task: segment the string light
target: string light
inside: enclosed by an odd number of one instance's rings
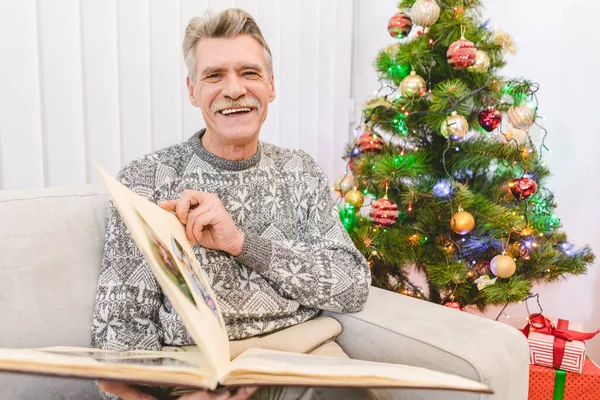
[[[559,245],[559,246],[563,253],[569,256],[573,255],[572,251],[574,246],[570,243],[566,242],[564,242]]]
[[[432,191],[434,195],[438,197],[443,198],[449,197],[452,193],[452,184],[448,181],[444,180],[440,180],[434,186]]]
[[[525,249],[530,250],[538,247],[538,243],[535,241],[538,235],[535,231],[539,232],[543,230],[546,231],[551,236],[551,229],[548,229],[548,226],[553,226],[558,223],[552,219],[557,217],[547,211],[547,207],[554,206],[551,200],[548,206],[545,201],[541,203],[539,208],[535,205],[535,210],[539,213],[532,212],[530,205],[534,205],[535,199],[533,196],[531,202],[527,206],[526,215],[521,215],[517,217],[518,213],[513,211],[514,219],[519,221],[525,219],[527,220],[526,225],[529,225],[520,232],[522,239],[521,250]],[[504,82],[498,82],[495,78],[491,84],[498,85],[494,88],[487,84],[479,90],[472,93],[457,100],[457,105],[459,105],[469,98],[474,96],[483,90],[487,90],[492,89],[496,91],[501,89],[501,93],[513,96],[516,102],[524,101],[528,105],[535,103],[534,107],[537,111],[537,99],[534,100],[534,96],[529,94],[535,92],[536,89],[532,92],[531,91],[529,82],[521,82],[515,81],[506,83]],[[423,114],[428,113],[427,111],[421,112],[412,107],[410,112],[406,109],[406,105],[399,108],[403,112],[398,112],[397,104],[396,102],[393,109],[391,106],[388,111],[397,112],[399,114],[392,120],[393,124],[387,123],[386,130],[393,127],[396,132],[404,133],[402,131],[409,132],[405,122],[408,115]],[[463,254],[463,252],[473,241],[471,237],[466,244],[467,245],[449,243],[445,248],[450,252],[458,251],[457,257],[464,257],[464,261],[469,264],[477,265],[477,261],[471,259],[479,256],[477,253]],[[525,145],[525,149],[517,147],[516,152],[521,154],[523,158],[527,158],[537,150],[528,147],[532,146],[532,144]],[[436,186],[438,186],[439,182],[433,187],[433,194],[439,197],[449,197],[452,193],[452,185],[448,184],[449,187],[441,189],[441,195],[436,194]],[[572,246],[567,243],[554,243],[563,253],[568,255],[572,254]],[[398,74],[405,66],[394,64],[387,69],[390,74]],[[414,295],[420,296],[421,292],[417,291],[403,285],[402,293],[413,296]],[[420,241],[422,243],[427,241],[427,237],[422,234],[420,239],[418,233],[409,237],[409,240]],[[403,161],[404,150],[402,150],[401,155],[393,159],[394,165]],[[470,269],[467,273],[468,277],[476,276],[480,270],[474,267],[472,272]],[[520,245],[519,241],[516,241],[513,246],[514,251],[518,252]],[[454,13],[465,11],[463,7],[453,7]],[[413,212],[413,202],[408,202],[408,212]],[[433,45],[436,41],[432,38],[427,38],[428,44]],[[514,161],[512,165],[523,165],[523,159],[519,161]],[[522,259],[530,259],[529,254],[522,255]],[[460,149],[455,142],[454,147],[455,151],[459,151]],[[531,162],[537,164],[542,161],[536,159]],[[457,239],[462,242],[467,241],[467,238]],[[420,201],[418,198],[413,196],[413,201]],[[510,314],[504,313],[506,318],[510,318]],[[500,106],[507,104],[503,99]],[[535,157],[541,156],[541,150],[539,154],[535,154]],[[540,233],[538,236],[543,237],[545,233]],[[364,194],[368,193],[368,189],[364,189]],[[557,267],[553,267],[553,271],[557,272]],[[452,142],[447,148],[452,149]],[[517,232],[521,227],[516,227],[515,232]],[[544,273],[549,272],[549,270],[545,268]],[[432,92],[430,83],[429,93]],[[401,140],[407,141],[407,138],[402,138]],[[523,211],[519,207],[519,214]],[[524,223],[518,223],[518,225],[525,225]],[[396,99],[402,98],[401,96],[397,96]],[[417,134],[416,130],[411,130],[416,134]],[[458,176],[458,173],[454,172],[455,176]],[[545,212],[542,216],[539,212]],[[420,203],[421,208],[425,205]],[[450,179],[453,179],[449,172]],[[406,219],[407,214],[403,213]],[[369,265],[371,266],[372,262],[370,260]],[[397,286],[400,282],[395,282]],[[488,19],[485,24],[489,23]],[[390,116],[386,115],[386,119]],[[408,146],[409,151],[412,150]],[[374,165],[371,169],[375,169]],[[466,182],[464,186],[468,186]],[[365,240],[365,244],[367,244],[367,240]],[[418,150],[415,146],[415,151]],[[512,250],[511,253],[515,254]],[[364,167],[368,168],[368,165]],[[461,263],[463,260],[459,260]],[[509,164],[507,167],[510,168]]]

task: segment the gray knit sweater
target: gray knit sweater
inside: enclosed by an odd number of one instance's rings
[[[340,222],[331,199],[326,177],[311,157],[302,151],[284,149],[265,143],[259,143],[257,153],[248,159],[241,161],[225,160],[207,151],[200,142],[201,131],[184,142],[135,160],[119,171],[118,180],[140,195],[154,202],[178,198],[185,189],[216,193],[237,225],[245,234],[242,254],[238,257],[197,245],[193,250],[210,280],[223,314],[230,339],[240,339],[281,329],[314,318],[320,309],[340,312],[355,312],[361,309],[369,291],[370,273],[364,257],[358,252]],[[159,350],[164,345],[180,346],[193,343],[180,318],[160,289],[111,202],[108,209],[104,252],[92,328],[92,346],[111,350],[134,349]]]

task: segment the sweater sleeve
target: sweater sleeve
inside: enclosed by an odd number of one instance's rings
[[[366,260],[356,248],[342,224],[336,211],[326,177],[317,165],[311,160],[317,176],[316,183],[311,192],[306,192],[302,198],[308,198],[308,217],[306,221],[300,221],[300,231],[298,240],[272,240],[250,232],[245,232],[242,254],[238,257],[238,261],[259,273],[286,295],[307,307],[316,308],[336,312],[356,312],[361,310],[367,298],[371,281],[370,271]]]
[[[142,255],[111,201],[108,206],[104,248],[92,324],[91,346],[96,348],[119,351],[136,349],[143,350],[158,350],[162,349],[159,319],[159,312],[162,294]],[[132,169],[127,167],[119,173],[118,180],[139,194],[153,202],[153,179],[149,175],[135,174],[135,179]],[[105,399],[116,399],[116,396],[101,393]]]

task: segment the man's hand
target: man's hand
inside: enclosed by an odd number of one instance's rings
[[[238,229],[217,195],[198,191],[186,190],[181,195],[179,199],[162,202],[158,204],[161,208],[175,213],[178,218],[186,227],[186,235],[191,244],[199,244],[207,248],[224,251],[237,257],[241,254],[245,234]]]
[[[255,387],[241,387],[233,390],[232,392],[228,391],[220,393],[212,393],[202,390],[186,394],[183,396],[178,398],[178,400],[244,400],[249,398],[258,389]],[[157,400],[154,396],[143,392],[134,386],[118,382],[106,381],[98,381],[98,385],[99,389],[105,392],[113,394],[118,396],[124,400]]]

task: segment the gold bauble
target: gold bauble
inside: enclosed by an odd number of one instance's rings
[[[354,176],[348,173],[340,183],[340,190],[342,194],[343,195],[344,195],[351,190],[357,189],[358,185],[356,180]]]
[[[405,97],[409,98],[424,95],[426,86],[425,80],[421,76],[417,75],[415,71],[412,71],[409,76],[403,79],[399,86],[401,94]]]
[[[463,211],[458,211],[452,218],[450,224],[451,227],[454,232],[461,235],[465,235],[469,233],[473,230],[475,226],[475,222],[474,218],[470,213]]]
[[[489,69],[491,64],[491,60],[486,52],[481,50],[477,50],[475,57],[475,63],[468,68],[470,71],[478,73],[486,73]]]
[[[391,108],[392,106],[392,102],[385,97],[380,97],[372,99],[371,99],[366,102],[365,109],[367,110],[371,110],[376,108],[379,107]]]
[[[504,255],[498,255],[493,258],[490,263],[490,269],[492,273],[496,276],[500,278],[507,278],[511,276],[515,273],[516,269],[516,265],[514,260],[512,257],[502,254]]]
[[[361,208],[364,202],[364,197],[363,193],[357,190],[350,190],[345,194],[344,199],[347,203],[352,205],[356,208]]]
[[[506,32],[499,30],[492,36],[493,43],[497,45],[502,47],[504,52],[507,52],[513,54],[516,52],[516,47],[514,42],[510,36]]]
[[[468,131],[469,127],[468,121],[460,115],[459,116],[455,110],[442,124],[441,129],[441,133],[446,139],[459,140],[465,136]]]
[[[519,145],[520,145],[526,141],[527,139],[528,132],[526,130],[522,130],[514,128],[510,128],[507,133],[501,136],[506,142],[514,142]]]
[[[424,27],[428,27],[434,24],[438,19],[440,15],[440,8],[435,0],[417,0],[412,7],[410,16],[414,24]]]
[[[526,130],[530,128],[534,124],[536,115],[535,110],[531,108],[524,104],[519,105],[510,107],[507,114],[509,123],[513,127],[517,129]]]

